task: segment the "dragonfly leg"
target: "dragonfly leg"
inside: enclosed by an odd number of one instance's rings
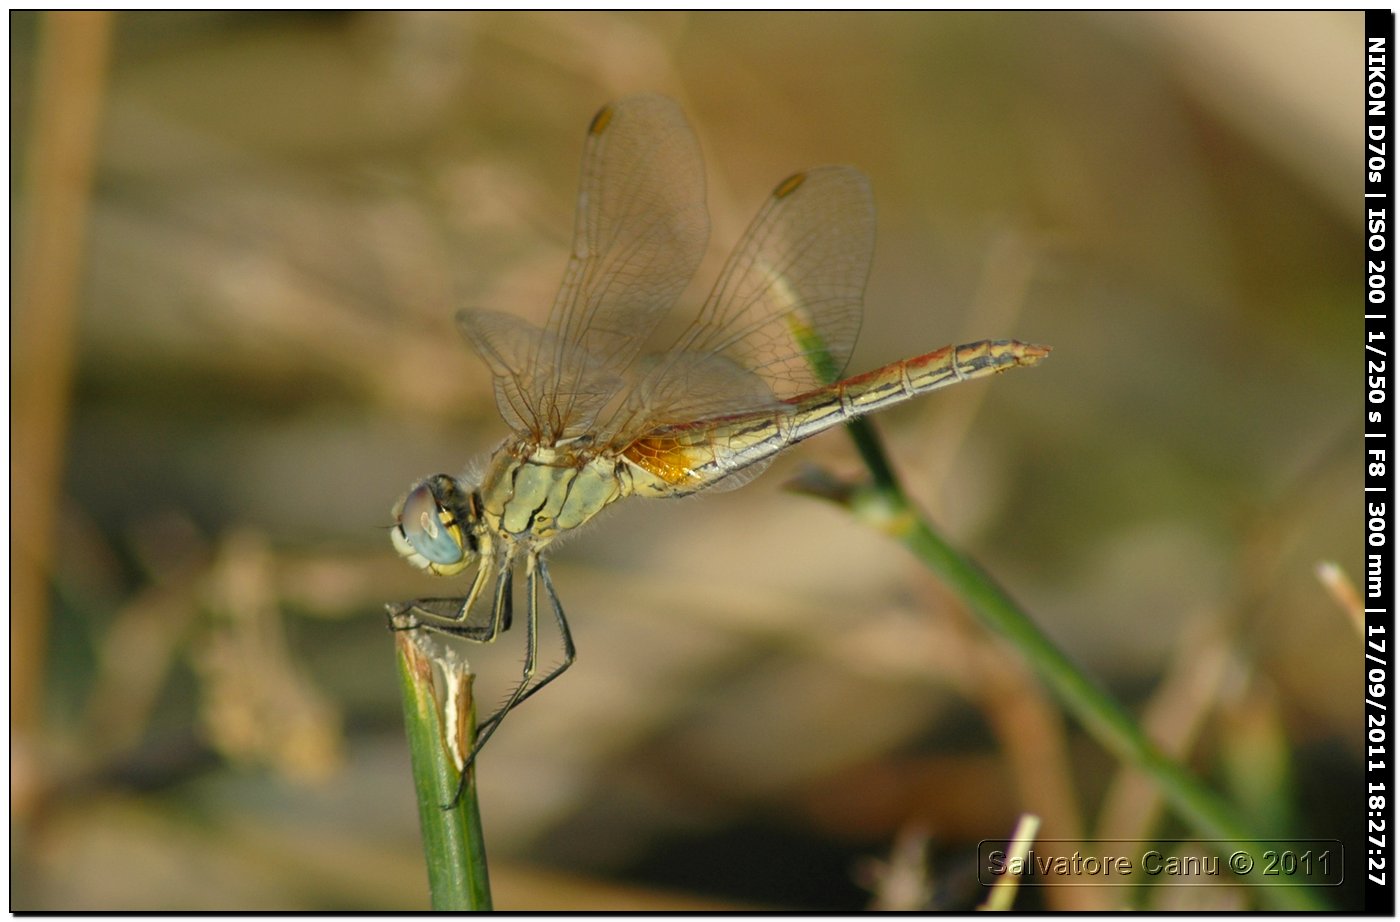
[[[534,563],[534,571],[538,572],[540,580],[550,604],[559,629],[564,656],[560,664],[524,692],[516,702],[517,706],[555,679],[571,666],[575,659],[576,650],[565,615],[549,574],[544,560],[541,556]],[[532,605],[534,604],[534,588],[531,587]]]
[[[536,557],[531,555],[527,572],[527,593],[528,599],[526,629],[526,654],[521,680],[503,705],[492,715],[478,724],[474,746],[465,763],[469,765],[498,727],[505,715],[522,701],[527,694],[527,690],[537,670],[538,656],[538,598],[536,578]]]
[[[467,598],[427,598],[389,606],[389,626],[394,631],[419,629],[460,637],[476,643],[491,643],[510,626],[512,605],[512,569],[508,559],[495,572],[495,584],[494,599],[489,620],[484,623],[470,621],[470,614],[492,573],[492,560],[487,558],[482,561]]]
[[[475,743],[464,764],[463,777],[456,795],[447,808],[455,806],[465,789],[467,770],[508,713],[536,692],[563,673],[575,661],[576,651],[563,609],[543,559],[532,552],[527,563],[527,592],[528,598],[526,658],[520,683],[502,707],[489,717],[478,724]],[[537,671],[538,655],[539,590],[542,585],[560,631],[564,659],[537,682],[533,681]]]

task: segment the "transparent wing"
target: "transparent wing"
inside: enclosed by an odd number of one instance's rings
[[[873,253],[875,224],[873,200],[867,177],[853,167],[827,166],[796,174],[778,185],[741,239],[696,319],[665,354],[649,357],[615,421],[608,426],[613,444],[623,443],[657,426],[781,406],[781,400],[827,383],[845,368],[860,329],[863,293]]]
[[[637,376],[631,370],[644,342],[694,274],[708,239],[703,163],[696,138],[676,103],[663,97],[644,95],[625,98],[600,110],[588,128],[572,250],[562,284],[543,331],[496,313],[476,311],[459,314],[461,328],[495,374],[498,404],[508,423],[522,436],[547,443],[592,431],[596,415],[617,395],[624,382]]]
[[[682,336],[678,346],[685,351],[722,352],[769,381],[778,397],[786,397],[824,383],[814,370],[823,366],[813,355],[823,349],[834,365],[828,373],[837,377],[847,364],[860,330],[864,291],[874,250],[875,212],[869,181],[861,171],[847,166],[826,166],[791,176],[777,186],[736,248],[694,324]]]
[[[556,342],[555,336],[514,315],[489,310],[462,310],[456,316],[458,325],[493,374],[496,401],[502,417],[512,430],[527,437],[543,439],[556,430],[562,435],[563,420],[557,415],[561,406],[590,407],[603,404],[622,386],[624,379],[605,360],[577,347],[567,348]],[[565,354],[575,373],[557,379],[549,399],[542,402],[530,389],[540,383],[540,356]]]

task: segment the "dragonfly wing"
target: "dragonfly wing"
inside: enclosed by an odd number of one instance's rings
[[[743,412],[767,408],[779,413],[784,406],[764,380],[723,352],[672,352],[647,354],[637,363],[627,396],[618,413],[600,430],[613,445],[624,446],[637,435],[664,424],[697,420],[723,412]]]
[[[504,420],[516,433],[532,439],[555,428],[563,428],[558,420],[547,415],[561,402],[588,407],[607,400],[620,386],[622,380],[583,350],[569,350],[569,361],[578,367],[578,373],[568,376],[571,387],[590,389],[585,393],[555,393],[556,401],[541,403],[533,398],[537,379],[537,355],[558,351],[551,335],[514,315],[488,310],[462,310],[456,318],[460,329],[493,374],[497,405]]]
[[[794,175],[778,185],[742,237],[698,316],[671,348],[641,369],[616,419],[606,427],[618,445],[655,427],[782,406],[781,400],[836,379],[849,358],[860,328],[863,293],[873,253],[875,223],[873,201],[867,177],[853,167],[827,166]]]
[[[500,414],[511,429],[519,433],[530,433],[534,427],[536,410],[530,399],[530,362],[541,332],[526,321],[504,313],[480,310],[462,310],[456,316],[458,326],[492,373],[497,404]]]
[[[526,361],[518,363],[512,381],[501,389],[509,400],[501,410],[527,422],[527,430],[548,441],[591,431],[594,418],[617,390],[655,326],[693,276],[707,244],[709,224],[705,206],[704,168],[697,140],[676,103],[661,96],[630,96],[600,110],[590,124],[583,161],[576,223],[569,264],[544,330]]]
[[[874,249],[875,217],[872,192],[866,175],[852,167],[828,166],[793,175],[776,187],[733,252],[696,320],[677,345],[685,352],[720,352],[765,378],[779,397],[788,397],[839,377],[852,352],[860,328],[864,292]]]

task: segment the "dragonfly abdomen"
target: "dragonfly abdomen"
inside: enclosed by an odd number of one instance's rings
[[[791,414],[779,420],[785,447],[837,425],[955,383],[1002,372],[1015,367],[1036,364],[1050,352],[1048,348],[1012,340],[1000,341],[985,340],[957,346],[947,346],[927,354],[893,363],[786,400],[795,408]]]
[[[711,487],[723,480],[767,460],[791,445],[852,419],[954,383],[994,374],[1015,367],[1034,364],[1050,353],[1048,348],[1016,341],[978,341],[901,361],[783,401],[791,411],[769,411],[665,427],[633,441],[622,454],[640,473],[633,478],[633,491],[642,495],[679,496]]]
[[[807,437],[828,427],[958,382],[1002,372],[1014,367],[1033,365],[1050,353],[1048,348],[1012,340],[996,341],[984,340],[957,346],[947,346],[930,353],[891,364],[787,400],[796,408],[792,418],[800,421],[810,416],[816,427],[809,432],[802,426],[794,441]],[[834,420],[824,408],[835,402],[840,408],[839,418]]]

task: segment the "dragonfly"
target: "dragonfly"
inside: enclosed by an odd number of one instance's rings
[[[664,96],[638,94],[604,106],[588,124],[572,245],[562,283],[542,329],[512,314],[477,309],[459,311],[455,322],[492,374],[496,404],[510,432],[479,476],[432,475],[415,483],[393,508],[392,544],[409,563],[436,576],[453,577],[476,567],[465,597],[425,598],[388,605],[390,625],[397,630],[422,629],[490,644],[511,626],[513,573],[522,569],[526,580],[526,653],[520,680],[498,710],[479,725],[462,777],[509,712],[559,677],[575,661],[575,645],[544,557],[553,542],[627,497],[671,498],[741,486],[786,448],[834,426],[948,385],[1040,362],[1049,348],[1008,339],[946,347],[838,381],[857,339],[875,232],[873,196],[866,175],[851,166],[825,166],[793,174],[778,184],[746,230],[693,321],[670,337],[660,325],[699,267],[709,236],[704,167],[697,139],[677,104]],[[563,656],[549,671],[538,669],[542,595],[557,625]]]

